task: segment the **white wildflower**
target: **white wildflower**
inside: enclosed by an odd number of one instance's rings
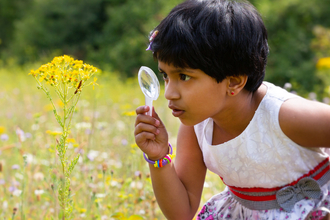
[[[22,190],[15,189],[12,193],[13,195],[18,197],[19,196],[21,195],[22,191]]]
[[[6,210],[8,207],[8,203],[9,202],[5,201],[3,203],[3,210]]]
[[[102,193],[99,193],[94,196],[97,198],[102,198],[106,197],[106,194]]]
[[[143,183],[140,181],[132,181],[130,185],[131,189],[132,188],[142,189],[143,187]]]
[[[292,86],[292,84],[290,83],[285,83],[284,88],[284,89],[289,90],[291,90]]]
[[[39,129],[40,126],[37,124],[33,124],[31,127],[31,129],[35,131]]]
[[[92,161],[97,157],[99,156],[100,152],[99,151],[91,150],[90,150],[87,155],[87,158]]]
[[[40,160],[40,162],[42,165],[49,166],[50,164],[51,163],[47,160],[44,159]]]
[[[120,185],[117,181],[113,180],[112,180],[110,184],[111,186],[115,187],[116,186],[120,186]]]
[[[36,172],[33,176],[33,178],[37,181],[42,181],[44,178],[44,174],[40,172]]]
[[[145,210],[141,209],[141,211],[140,209],[138,213],[140,214],[138,215],[145,215],[146,214]]]
[[[21,180],[25,179],[24,178],[24,176],[23,175],[19,173],[15,173],[15,177]]]
[[[35,195],[42,195],[44,192],[44,190],[36,190],[34,191]]]
[[[108,153],[106,152],[102,152],[101,154],[101,158],[106,159],[108,158]]]
[[[31,154],[25,154],[26,158],[26,162],[29,164],[31,164],[33,162],[34,158],[35,157]]]
[[[119,120],[116,122],[116,126],[118,130],[119,131],[123,131],[124,130],[126,126],[124,122]]]
[[[85,122],[79,122],[81,123],[77,123],[75,126],[77,130],[81,130],[90,129],[91,127],[91,123]]]

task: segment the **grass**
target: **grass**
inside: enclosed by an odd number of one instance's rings
[[[120,81],[114,74],[104,73],[98,76],[99,85],[93,90],[91,86],[84,89],[72,122],[72,131],[69,136],[71,157],[80,152],[81,156],[72,174],[71,187],[71,195],[74,202],[73,219],[149,219],[165,219],[157,204],[153,193],[147,164],[144,160],[141,152],[134,142],[134,134],[135,108],[144,104],[144,97],[138,85],[137,79],[130,79],[124,82]],[[63,177],[59,171],[60,165],[55,149],[56,139],[59,135],[56,131],[61,130],[52,112],[52,108],[45,94],[37,89],[35,80],[28,74],[31,68],[23,68],[13,67],[0,70],[0,136],[0,219],[59,219],[59,206],[57,198],[58,183]],[[156,110],[164,122],[169,132],[170,141],[175,148],[176,138],[179,122],[176,118],[172,117],[162,90],[160,98],[154,103]],[[208,172],[202,198],[201,205],[213,195],[221,191],[223,186],[218,176]],[[54,97],[55,105],[61,105],[60,101]]]

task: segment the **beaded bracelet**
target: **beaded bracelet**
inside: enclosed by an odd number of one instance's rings
[[[162,167],[166,165],[167,164],[171,163],[171,162],[173,158],[173,154],[172,156],[173,150],[173,149],[170,143],[169,142],[170,152],[169,154],[168,154],[162,159],[155,161],[149,160],[146,156],[144,152],[143,155],[146,161],[149,163],[154,165],[154,167]]]

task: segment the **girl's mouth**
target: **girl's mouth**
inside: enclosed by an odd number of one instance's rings
[[[183,114],[184,114],[185,111],[183,110],[176,109],[172,109],[172,115],[175,117],[179,117]]]

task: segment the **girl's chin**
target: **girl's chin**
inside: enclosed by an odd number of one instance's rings
[[[186,117],[179,117],[180,122],[184,125],[187,126],[193,126],[201,122],[197,122]]]

